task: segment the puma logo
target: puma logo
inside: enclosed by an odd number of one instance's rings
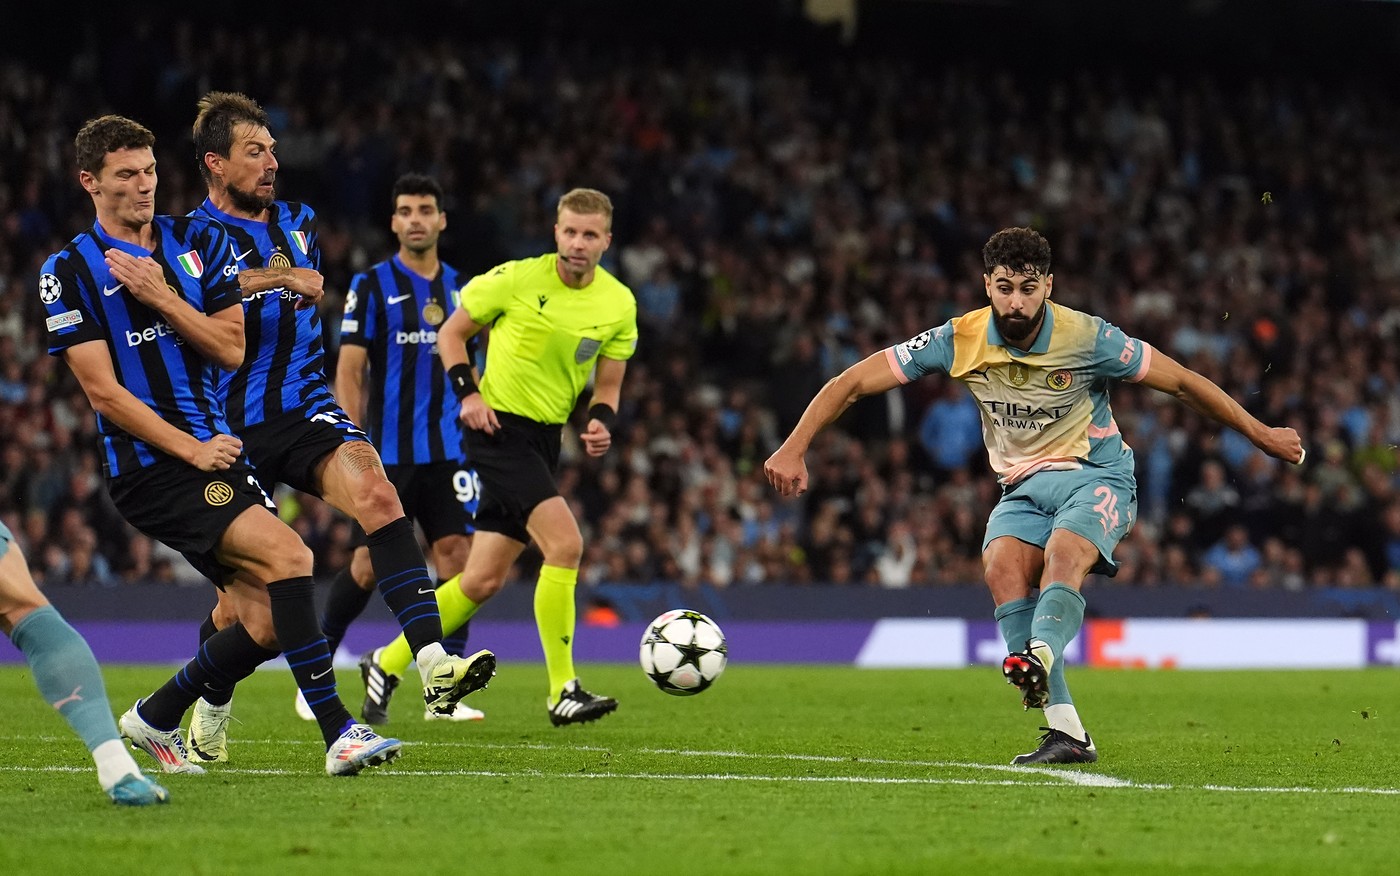
[[[66,697],[54,703],[52,707],[59,711],[65,705],[75,702],[81,702],[82,698],[79,694],[81,688],[81,684],[73,689],[72,693]]]

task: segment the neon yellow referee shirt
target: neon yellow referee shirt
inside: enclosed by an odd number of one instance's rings
[[[476,322],[492,328],[480,390],[489,407],[548,424],[562,424],[567,420],[586,384],[599,356],[624,362],[634,354],[638,336],[636,302],[631,290],[600,266],[589,286],[576,290],[565,285],[556,271],[557,252],[533,258],[507,262],[471,280],[457,292],[458,302]]]

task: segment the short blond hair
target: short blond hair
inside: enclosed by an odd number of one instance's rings
[[[610,231],[613,212],[613,205],[608,196],[602,192],[591,188],[576,188],[564,194],[559,200],[557,208],[557,216],[566,210],[583,215],[602,215],[605,219],[608,228]]]

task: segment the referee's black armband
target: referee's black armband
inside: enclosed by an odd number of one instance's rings
[[[466,363],[460,363],[449,368],[447,373],[452,390],[459,401],[479,391],[477,385],[473,379],[471,366]]]
[[[612,433],[617,415],[616,411],[609,405],[602,403],[593,403],[588,410],[588,415],[590,420],[595,419],[599,421]]]

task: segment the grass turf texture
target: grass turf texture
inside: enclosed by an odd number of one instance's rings
[[[1026,770],[1005,767],[1012,756],[1035,746],[1039,713],[1025,713],[996,670],[896,671],[734,665],[710,692],[687,700],[660,694],[631,666],[584,666],[585,685],[621,699],[620,711],[591,726],[552,728],[545,715],[542,666],[505,665],[490,689],[469,699],[489,715],[482,723],[423,722],[413,677],[395,695],[390,729],[408,743],[401,761],[352,779],[326,777],[317,732],[292,713],[293,682],[288,672],[262,671],[238,689],[228,765],[213,765],[204,777],[164,776],[173,803],[156,809],[120,810],[101,796],[83,748],[37,695],[23,666],[0,668],[0,873],[104,873],[115,869],[183,873],[725,874],[851,873],[1392,873],[1400,848],[1394,814],[1400,810],[1400,677],[1393,671],[1233,673],[1072,670],[1072,683],[1102,758],[1097,765]],[[168,668],[106,667],[113,708],[120,712],[168,675]],[[339,670],[347,702],[356,710],[362,691],[353,671]]]

